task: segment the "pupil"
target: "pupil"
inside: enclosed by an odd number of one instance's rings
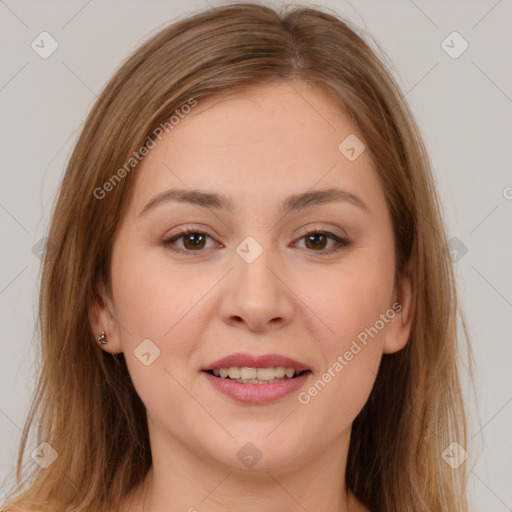
[[[202,235],[198,234],[190,234],[185,238],[186,244],[190,243],[192,247],[199,247],[202,241],[203,237]],[[197,239],[195,241],[191,240],[193,239]]]
[[[310,242],[313,242],[313,247],[319,248],[318,241],[318,237],[323,237],[325,236],[321,234],[313,234],[315,235],[310,235],[308,238]],[[323,245],[325,244],[320,244],[320,247],[323,248]],[[324,237],[324,242],[325,242],[325,238]]]

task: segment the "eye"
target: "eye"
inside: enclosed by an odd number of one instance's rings
[[[300,240],[305,240],[306,248],[311,249],[321,255],[326,254],[333,253],[349,246],[350,242],[348,239],[338,236],[333,233],[326,231],[313,230],[307,233],[300,238]],[[329,239],[337,243],[326,250],[325,248]]]
[[[211,237],[203,232],[191,229],[185,229],[187,230],[180,231],[180,233],[162,241],[162,244],[166,247],[176,252],[199,252],[205,248],[206,239]],[[183,239],[183,247],[179,247],[177,248],[173,247],[176,241],[181,239]],[[220,245],[217,242],[216,245]]]
[[[351,242],[347,239],[339,236],[327,231],[312,230],[301,237],[299,240],[305,240],[306,248],[321,255],[326,254],[333,253],[349,246]],[[163,246],[175,252],[198,253],[208,247],[205,247],[207,238],[214,239],[206,233],[192,229],[186,229],[173,236],[162,241]],[[329,240],[334,241],[335,245],[327,249],[325,247]],[[183,238],[183,247],[176,247],[176,242]],[[215,246],[222,247],[221,243],[215,242]]]

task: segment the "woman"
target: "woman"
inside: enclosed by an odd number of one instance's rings
[[[96,511],[219,510],[440,511],[466,510],[464,452],[466,428],[457,368],[456,293],[434,182],[421,136],[396,84],[375,53],[349,23],[317,9],[299,8],[281,13],[261,5],[245,3],[207,10],[167,27],[139,48],[112,78],[91,111],[64,176],[49,235],[54,250],[45,257],[40,298],[40,321],[43,361],[37,392],[25,431],[37,430],[38,445],[29,447],[24,436],[18,463],[19,486],[2,510]],[[27,447],[33,455],[24,480],[22,458]]]

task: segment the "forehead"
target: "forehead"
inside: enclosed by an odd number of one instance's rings
[[[134,204],[139,211],[152,194],[177,185],[181,188],[222,190],[224,194],[241,198],[256,195],[268,199],[275,194],[282,195],[313,188],[320,180],[322,186],[342,185],[355,188],[364,180],[374,180],[371,160],[364,151],[355,161],[349,161],[339,150],[340,143],[349,136],[359,133],[351,119],[335,100],[323,90],[304,84],[289,84],[285,83],[253,87],[242,92],[224,94],[201,101],[187,114],[182,116],[171,132],[156,140],[156,145],[138,166]]]
[[[195,142],[211,148],[220,148],[243,147],[247,150],[253,147],[255,152],[262,144],[276,151],[280,146],[286,151],[291,145],[296,152],[300,150],[299,141],[308,141],[303,150],[315,150],[319,143],[336,147],[339,140],[343,135],[357,131],[353,122],[331,93],[310,85],[298,83],[292,84],[281,83],[255,86],[241,92],[230,92],[202,101],[171,131],[176,145],[192,136],[196,138]]]

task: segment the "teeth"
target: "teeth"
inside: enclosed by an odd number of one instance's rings
[[[247,383],[255,383],[268,382],[276,379],[291,378],[297,373],[293,368],[277,367],[258,368],[242,367],[231,367],[229,368],[222,368],[217,370],[213,370],[213,374],[218,377],[225,378],[229,378],[238,382]]]
[[[257,371],[257,376],[258,380],[272,380],[276,378],[276,374],[275,369],[271,367],[272,368],[258,368]],[[292,376],[294,372],[292,369]]]
[[[285,376],[286,372],[286,368],[282,367],[276,367],[275,369],[275,373],[277,378],[282,378]]]
[[[229,377],[232,379],[237,379],[241,377],[241,376],[240,368],[234,367],[230,367],[229,370]]]
[[[256,379],[257,375],[257,369],[255,368],[244,367],[240,369],[240,378],[244,380],[249,380]]]

